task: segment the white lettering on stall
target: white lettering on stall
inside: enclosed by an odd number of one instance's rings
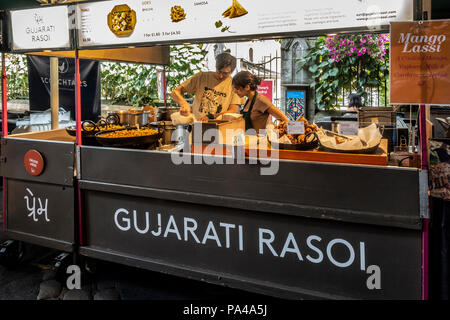
[[[274,257],[285,258],[287,252],[294,253],[296,254],[299,261],[303,261],[303,259],[300,248],[294,235],[291,231],[285,240],[280,254],[278,254],[273,245],[276,239],[274,232],[271,229],[259,228],[259,254],[265,254],[264,247],[268,248]],[[326,247],[326,256],[333,265],[340,268],[347,268],[353,265],[355,258],[355,250],[349,242],[343,239],[334,239],[330,241]],[[321,242],[322,238],[316,235],[311,235],[306,238],[306,246],[317,254],[317,257],[313,257],[308,254],[306,257],[307,261],[317,264],[323,262],[325,256],[322,250],[317,245],[313,245],[313,241]],[[337,261],[333,254],[333,248],[337,245],[343,245],[349,251],[349,256],[347,260],[343,262]],[[365,271],[365,242],[359,242],[360,256],[360,270]]]
[[[239,250],[241,251],[245,250],[243,248],[243,228],[240,224],[238,227],[239,233]]]
[[[290,232],[287,238],[281,253],[279,257],[284,258],[286,252],[291,252],[297,254],[299,260],[303,262],[303,258],[301,254],[295,239],[293,234],[294,233]],[[293,248],[288,247],[291,243],[293,246]]]
[[[314,240],[321,242],[321,238],[313,235],[314,236],[309,236],[307,239],[307,246],[318,254],[318,256],[317,258],[313,258],[309,255],[306,256],[307,260],[308,260],[313,263],[321,263],[323,260],[323,255],[322,251],[317,248],[318,247],[313,246],[311,242]]]
[[[181,236],[179,232],[175,221],[173,215],[170,215],[169,222],[168,222],[166,230],[164,234],[164,237],[167,237],[168,233],[173,233],[177,235],[178,240],[181,240]]]
[[[146,221],[146,225],[144,229],[139,229],[137,221],[137,214],[136,210],[133,210],[134,226],[135,229],[138,233],[143,234],[147,233],[149,229],[150,226],[149,221],[149,213],[147,212],[145,212]]]
[[[353,247],[346,241],[342,239],[335,239],[331,241],[330,241],[327,247],[327,255],[330,261],[335,265],[341,268],[345,268],[349,266],[353,263],[355,257],[355,253]],[[343,263],[341,263],[335,260],[333,256],[331,251],[333,246],[339,243],[343,244],[349,249],[350,255],[350,256],[347,262]]]
[[[176,235],[172,239],[206,245],[208,240],[212,240],[208,245],[215,245],[219,248],[233,249],[240,252],[244,251],[244,231],[243,226],[227,222],[215,221],[208,221],[204,232],[200,233],[199,222],[195,218],[187,217],[178,218],[173,215],[168,215],[166,219],[162,213],[153,214],[145,210],[143,218],[139,216],[138,210],[129,210],[120,207],[114,214],[114,224],[121,231],[126,232],[134,230],[139,235],[147,234],[151,236],[158,237],[162,235],[163,223],[164,227],[163,238],[171,238],[169,234]],[[289,254],[300,262],[304,261],[315,264],[325,263],[325,258],[332,265],[338,268],[348,268],[354,265],[356,258],[357,251],[359,248],[359,264],[358,268],[362,271],[366,271],[366,252],[365,242],[361,242],[355,247],[348,241],[341,238],[331,239],[325,242],[322,237],[315,235],[309,235],[301,241],[296,237],[294,232],[289,232],[285,238],[277,239],[275,232],[267,228],[259,228],[257,242],[259,255],[268,255],[272,257],[283,259],[289,258]],[[368,279],[372,288],[378,288],[381,270],[373,267],[366,272],[374,276]],[[34,212],[34,201],[31,205],[28,201],[27,206],[31,212]],[[336,251],[339,246],[339,258]]]
[[[205,244],[208,239],[215,240],[217,244],[218,247],[221,247],[221,243],[220,242],[216,231],[214,227],[214,225],[212,221],[210,221],[208,225],[207,229],[205,232],[204,237],[202,241],[202,244]],[[213,235],[208,234],[212,231]]]
[[[130,213],[125,209],[122,208],[117,210],[116,211],[114,215],[114,221],[117,228],[122,231],[126,231],[130,230],[131,227],[129,218],[122,218],[121,222],[125,222],[127,226],[123,226],[123,225],[119,223],[118,216],[121,212],[127,215]]]
[[[33,193],[29,188],[26,188],[26,192],[29,194],[24,196],[24,198],[26,201],[26,205],[27,209],[29,212],[28,217],[32,217],[33,221],[37,222],[39,216],[43,215],[46,222],[50,222],[50,220],[47,215],[48,200],[49,199],[45,198],[44,205],[42,200],[40,197],[36,198]],[[36,211],[36,199],[39,205],[39,209],[38,207]]]
[[[275,237],[274,233],[270,230],[268,229],[264,229],[260,228],[259,231],[259,240],[260,238],[259,245],[259,254],[263,254],[263,248],[264,244],[268,247],[274,256],[277,257],[278,255],[272,246],[271,243],[274,241]],[[263,237],[264,234],[269,234],[270,238],[268,239]]]
[[[201,243],[200,242],[196,234],[195,235],[195,230],[197,230],[197,223],[195,219],[185,217],[184,220],[184,240],[187,241],[188,241],[188,232],[191,233],[191,234],[197,243]],[[192,228],[191,226],[190,228],[188,225],[189,222],[193,224]]]
[[[233,224],[224,223],[220,223],[220,226],[225,228],[225,240],[226,248],[230,248],[230,228],[235,228],[235,225]]]
[[[162,231],[161,214],[159,213],[157,214],[158,220],[158,224],[157,222],[158,230],[159,231],[152,231],[151,233],[155,236],[160,236]]]

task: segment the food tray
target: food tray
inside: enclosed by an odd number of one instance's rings
[[[363,149],[359,149],[343,150],[326,147],[322,145],[320,146],[320,150],[337,153],[341,153],[358,154],[372,154],[376,152],[379,147],[380,143],[378,143],[378,144],[372,147]]]
[[[307,134],[305,139],[307,139],[310,135],[314,135],[314,137],[312,141],[307,143],[297,144],[287,144],[275,142],[272,142],[268,136],[267,138],[271,146],[276,149],[285,150],[311,150],[317,148],[319,145],[319,140],[317,135],[315,132],[311,132]]]

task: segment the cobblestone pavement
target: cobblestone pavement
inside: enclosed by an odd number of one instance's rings
[[[62,253],[54,250],[25,243],[25,252],[21,263],[13,267],[0,266],[0,300],[150,300],[218,300],[223,301],[240,299],[262,301],[273,300],[272,298],[244,291],[207,283],[200,281],[187,279],[113,263],[97,260],[90,260],[82,266],[81,289],[68,290],[66,284],[67,276],[63,267],[59,270],[54,270],[41,261],[55,261],[50,259]],[[7,240],[0,231],[0,243]]]

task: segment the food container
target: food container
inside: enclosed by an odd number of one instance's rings
[[[193,124],[192,134],[192,138],[193,144],[199,145],[204,144],[213,144],[211,143],[222,145],[234,145],[237,137],[245,134],[245,121],[242,117],[231,121],[217,120],[210,120],[207,122],[202,122],[198,121]],[[210,130],[213,135],[205,134]],[[215,133],[214,130],[218,130]]]
[[[180,108],[178,107],[173,106],[169,106],[167,107],[159,107],[158,110],[158,121],[171,121],[171,116],[172,114],[180,111]]]
[[[147,115],[148,121],[148,123],[150,123],[158,121],[157,116],[158,112],[158,108],[154,106],[151,106],[147,105],[143,107],[144,115],[144,116]]]
[[[119,118],[120,123],[124,125],[134,127],[138,126],[140,127],[144,126],[148,124],[149,115],[149,111],[131,110],[120,110],[122,111],[118,111],[108,112],[108,115],[116,114]]]
[[[171,121],[157,121],[150,124],[151,127],[157,129],[161,132],[161,144],[164,145],[174,143],[178,143],[183,142],[184,138],[184,133],[188,128],[188,126],[180,125],[174,126]]]

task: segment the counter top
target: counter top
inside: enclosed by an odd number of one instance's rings
[[[374,154],[364,154],[336,153],[323,151],[319,151],[319,149],[305,151],[293,150],[282,150],[276,149],[279,159],[320,162],[342,163],[351,164],[371,165],[386,166],[388,163],[388,155],[387,150],[388,140],[383,138],[378,149]],[[245,154],[247,157],[270,158],[274,150],[271,146],[265,143],[260,144],[257,136],[246,136],[245,150]],[[213,148],[212,146],[204,145],[192,145],[192,153],[232,156],[232,147],[223,145]]]

